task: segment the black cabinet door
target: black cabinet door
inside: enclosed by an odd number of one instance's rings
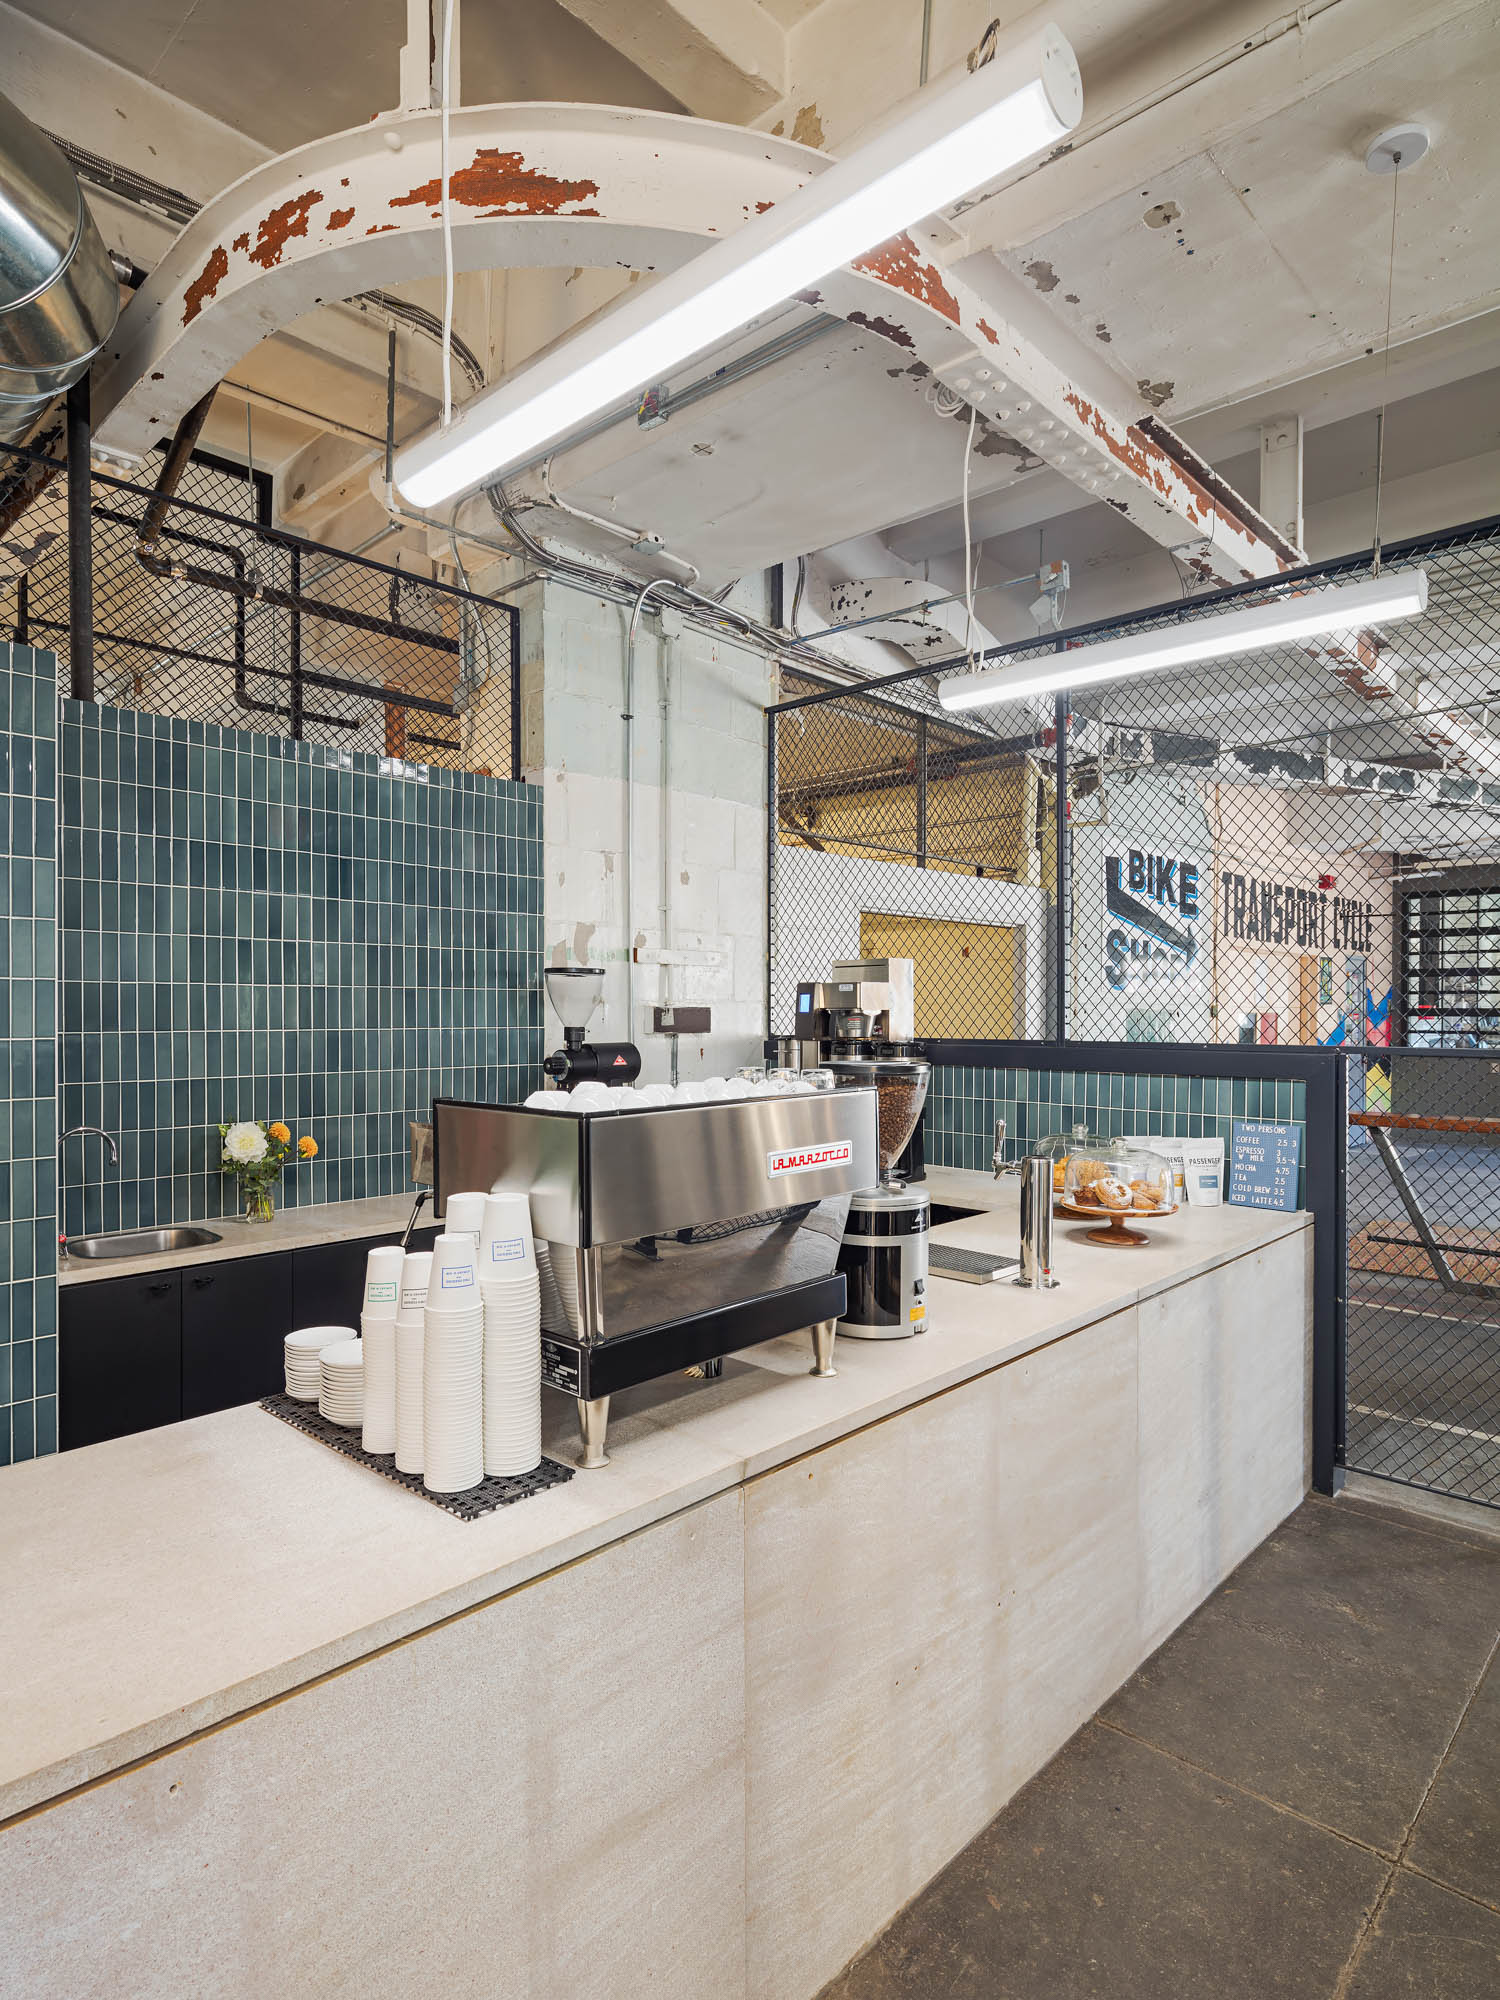
[[[283,1340],[293,1325],[293,1253],[284,1251],[182,1270],[181,1416],[189,1418],[257,1400],[284,1387]]]
[[[59,1447],[65,1450],[176,1422],[183,1414],[181,1398],[180,1272],[170,1271],[62,1287],[59,1293]]]
[[[393,1237],[348,1241],[300,1247],[291,1252],[293,1268],[292,1290],[295,1327],[346,1326],[359,1333],[366,1259],[373,1242],[399,1240]]]

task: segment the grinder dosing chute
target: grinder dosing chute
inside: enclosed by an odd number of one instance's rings
[[[543,1072],[554,1078],[562,1090],[569,1091],[585,1081],[610,1085],[632,1083],[639,1076],[641,1065],[640,1051],[631,1043],[587,1043],[585,1037],[586,1027],[602,1000],[605,978],[603,967],[548,967],[543,975],[548,999],[564,1029],[564,1046],[544,1059]]]

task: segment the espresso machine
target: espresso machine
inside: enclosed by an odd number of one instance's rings
[[[920,1142],[907,1152],[918,1131],[930,1079],[930,1065],[914,1053],[914,962],[908,958],[834,961],[829,980],[798,985],[797,1038],[803,1046],[803,1066],[830,1069],[841,1088],[874,1088],[878,1101],[879,1185],[853,1194],[837,1263],[847,1282],[848,1300],[838,1331],[853,1338],[900,1339],[926,1330],[930,1197],[923,1186]]]
[[[545,1058],[541,1068],[566,1092],[586,1081],[618,1086],[633,1083],[641,1071],[641,1055],[633,1043],[587,1043],[584,1031],[602,999],[605,976],[603,967],[548,967],[544,975],[547,998],[563,1025],[565,1045]]]

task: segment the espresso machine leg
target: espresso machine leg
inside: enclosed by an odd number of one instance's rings
[[[584,1469],[599,1469],[610,1463],[605,1448],[610,1398],[606,1396],[592,1400],[576,1399],[584,1455],[582,1463]]]
[[[833,1365],[834,1344],[837,1325],[836,1319],[828,1319],[812,1325],[809,1329],[813,1348],[814,1364],[809,1372],[815,1377],[828,1378],[836,1376],[838,1371]]]

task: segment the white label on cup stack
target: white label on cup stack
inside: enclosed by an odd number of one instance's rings
[[[419,1284],[403,1288],[399,1298],[402,1315],[408,1315],[420,1311],[425,1304],[428,1288],[426,1280]]]
[[[445,1268],[440,1273],[440,1288],[446,1290],[472,1287],[474,1283],[474,1272],[472,1266],[461,1266],[454,1268]]]
[[[505,1263],[525,1260],[525,1243],[520,1237],[504,1239],[498,1238],[491,1243],[490,1250],[491,1261],[495,1263]]]
[[[395,1281],[375,1280],[366,1285],[366,1303],[374,1303],[394,1301],[397,1297],[397,1285]]]

